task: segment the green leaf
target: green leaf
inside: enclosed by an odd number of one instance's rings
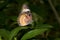
[[[52,28],[54,27],[48,24],[41,24],[36,27],[37,28]]]
[[[0,36],[1,36],[5,39],[3,40],[8,40],[8,37],[10,36],[8,36],[10,32],[4,29],[0,29]]]
[[[12,40],[13,37],[16,36],[19,31],[23,29],[27,29],[27,27],[18,27],[14,29],[13,29],[10,34],[9,39],[10,40]]]
[[[60,40],[60,38],[56,38],[55,40]]]
[[[43,28],[52,28],[52,26],[48,24],[41,24],[40,27]]]
[[[26,40],[36,36],[37,35],[41,34],[48,30],[49,29],[44,28],[46,29],[35,29],[30,31],[24,35],[21,39],[22,40]]]
[[[2,37],[0,35],[0,40],[2,40]]]

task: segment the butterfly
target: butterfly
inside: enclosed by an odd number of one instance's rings
[[[17,22],[18,22],[19,26],[24,26],[28,25],[32,23],[32,14],[30,10],[25,3],[22,7],[21,13],[19,14]]]

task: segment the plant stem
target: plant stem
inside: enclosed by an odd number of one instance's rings
[[[48,0],[49,3],[53,11],[57,21],[58,21],[59,25],[60,23],[60,19],[58,13],[54,7],[51,1],[52,0]]]

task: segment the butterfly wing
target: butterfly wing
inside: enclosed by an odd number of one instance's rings
[[[31,23],[32,21],[32,16],[27,15],[29,14],[23,13],[25,14],[21,14],[18,19],[18,22],[20,26],[25,26]]]
[[[28,4],[24,4],[22,7],[21,13],[18,18],[18,24],[21,26],[25,26],[32,23],[32,15],[30,15],[30,10],[27,5]]]

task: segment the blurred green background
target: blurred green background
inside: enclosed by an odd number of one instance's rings
[[[60,40],[60,0],[0,0],[0,40]],[[18,25],[17,20],[18,16],[21,11],[22,6],[24,3],[28,3],[28,5],[32,13],[33,19],[33,23],[31,25],[23,27]]]

